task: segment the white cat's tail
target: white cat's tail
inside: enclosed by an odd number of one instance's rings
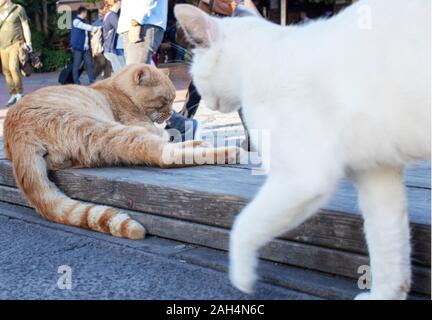
[[[128,215],[120,212],[113,208],[76,201],[68,197],[64,194],[48,179],[47,166],[42,154],[35,152],[29,152],[28,146],[25,151],[19,154],[13,153],[13,169],[17,184],[20,189],[24,194],[29,203],[35,208],[37,212],[47,219],[54,222],[88,229],[104,233],[110,234],[117,237],[133,239],[143,239],[145,236],[145,230],[143,226],[134,220]]]

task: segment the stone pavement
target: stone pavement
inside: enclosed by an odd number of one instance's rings
[[[87,299],[91,300],[122,299],[131,300],[140,299],[149,300],[184,299],[188,300],[239,299],[317,299],[309,295],[265,283],[259,283],[255,294],[251,295],[242,294],[230,285],[227,274],[186,262],[180,257],[195,246],[150,236],[144,241],[135,241],[115,238],[110,236],[77,228],[51,223],[43,219],[32,210],[24,208],[16,211],[16,207],[3,204],[0,211],[0,299]],[[68,270],[71,278],[63,277]]]

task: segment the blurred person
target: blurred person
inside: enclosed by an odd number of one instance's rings
[[[113,72],[111,62],[105,57],[104,52],[103,26],[104,12],[104,6],[98,10],[98,19],[92,23],[92,26],[102,27],[94,32],[90,32],[90,46],[93,59],[94,74],[96,79],[103,74],[103,78],[106,79],[110,77]]]
[[[89,32],[94,32],[101,28],[86,23],[86,19],[88,11],[85,7],[82,6],[78,8],[78,13],[76,17],[73,21],[71,35],[71,45],[73,53],[73,65],[72,69],[74,84],[81,84],[80,81],[79,70],[81,65],[83,61],[87,72],[90,84],[94,83],[95,81],[94,67],[93,66],[92,57],[90,53],[89,40]]]
[[[20,5],[12,3],[10,0],[0,0],[0,57],[2,69],[10,96],[6,106],[10,106],[14,104],[23,97],[23,86],[20,60],[19,58],[25,45],[28,51],[32,51],[31,34],[27,15],[25,9]]]
[[[126,64],[142,63],[153,64],[152,58],[157,52],[162,42],[167,25],[168,15],[168,0],[122,0],[121,9],[117,32],[122,35],[123,43],[125,51]],[[189,140],[200,140],[200,122],[194,119],[189,119],[176,112],[174,112],[170,119],[167,120],[167,130],[175,130],[175,134],[171,135],[173,142],[180,142],[176,141],[181,137],[182,141]]]
[[[168,0],[123,0],[121,6],[121,12],[118,24],[118,28],[117,32],[123,36],[126,64],[141,63],[151,64],[153,56],[157,51],[162,42],[167,25],[168,9]]]
[[[123,54],[117,49],[118,45],[119,36],[117,32],[118,25],[119,19],[119,13],[121,6],[121,0],[104,0],[105,5],[102,11],[104,15],[103,20],[103,31],[104,55],[111,63],[114,73],[116,73],[122,69],[126,64]]]

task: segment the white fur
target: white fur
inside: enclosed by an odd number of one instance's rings
[[[269,170],[267,182],[254,200],[237,218],[233,228],[230,245],[230,276],[234,285],[245,292],[251,292],[256,278],[257,251],[272,239],[294,228],[311,216],[329,199],[341,178],[350,176],[358,187],[360,203],[365,219],[366,236],[370,252],[373,281],[371,293],[358,297],[372,299],[404,299],[409,290],[410,280],[410,258],[409,229],[402,176],[403,167],[417,160],[430,158],[431,100],[430,63],[430,0],[365,0],[357,3],[329,20],[321,20],[305,26],[282,27],[255,17],[224,19],[212,18],[187,5],[176,5],[176,15],[192,42],[199,25],[206,29],[207,38],[203,40],[202,29],[198,36],[201,47],[196,48],[192,72],[195,84],[210,108],[229,113],[243,106],[247,124],[251,128],[271,131],[271,156],[265,164]],[[371,13],[371,29],[363,28],[365,9]]]

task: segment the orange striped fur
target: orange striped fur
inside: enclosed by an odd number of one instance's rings
[[[88,87],[72,85],[68,86],[43,88],[25,97],[9,110],[4,123],[4,138],[6,155],[13,163],[13,169],[17,184],[31,205],[45,218],[57,223],[86,228],[120,237],[135,239],[144,238],[146,229],[127,215],[113,208],[85,203],[71,199],[61,192],[48,178],[47,170],[56,170],[68,168],[81,168],[114,165],[147,165],[163,167],[185,166],[180,161],[199,152],[210,152],[215,159],[225,158],[227,162],[237,161],[239,152],[236,148],[207,148],[198,141],[174,144],[168,143],[168,137],[165,131],[155,126],[153,121],[163,122],[170,116],[176,91],[168,76],[154,67],[146,65],[131,65],[113,77]],[[176,164],[170,164],[162,159],[163,150],[168,148],[171,152]]]

